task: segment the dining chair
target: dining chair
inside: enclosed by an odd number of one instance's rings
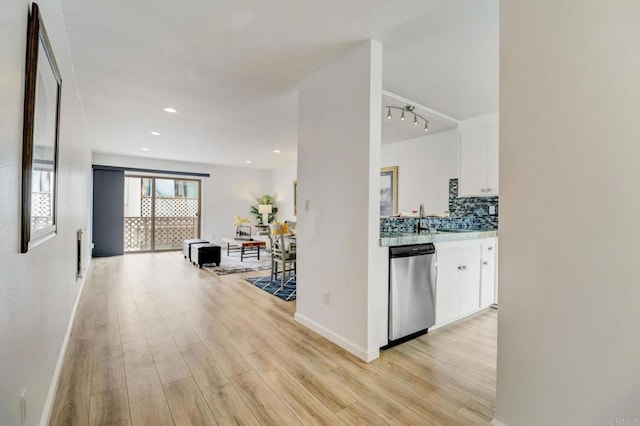
[[[269,224],[269,238],[271,246],[271,254],[272,258],[271,271],[271,282],[275,281],[279,273],[281,276],[281,284],[280,289],[283,289],[286,283],[295,278],[296,272],[296,252],[287,248],[285,241],[285,237],[282,225],[278,224]],[[289,279],[285,281],[287,272],[289,275]]]
[[[296,225],[297,225],[296,221],[285,221],[285,224],[287,224],[288,234],[292,236],[295,236],[296,234]]]

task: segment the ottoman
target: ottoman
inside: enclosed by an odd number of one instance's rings
[[[189,259],[189,261],[192,261],[191,252],[191,247],[193,244],[200,243],[209,243],[209,241],[202,239],[187,239],[189,240],[184,240],[183,245],[183,255],[185,259]]]
[[[192,245],[191,251],[191,255],[192,263],[196,265],[200,268],[205,264],[211,264],[215,263],[217,267],[220,265],[221,257],[221,247],[217,245],[213,244],[206,243],[197,243]]]

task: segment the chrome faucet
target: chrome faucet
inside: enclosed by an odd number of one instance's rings
[[[430,228],[428,226],[423,228],[422,223],[422,219],[425,218],[424,207],[424,203],[421,203],[420,206],[418,222],[416,228],[416,233],[420,235],[421,231],[425,231],[429,232]]]

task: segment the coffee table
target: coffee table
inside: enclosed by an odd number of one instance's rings
[[[260,249],[267,246],[266,245],[265,241],[257,240],[239,240],[231,238],[221,238],[227,245],[227,257],[230,252],[236,251],[240,251],[241,257],[241,262],[244,261],[244,258],[256,258],[260,261]]]

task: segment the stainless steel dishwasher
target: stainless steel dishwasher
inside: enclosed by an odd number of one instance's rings
[[[435,246],[431,243],[417,245],[390,247],[389,311],[389,325],[388,334],[389,344],[384,348],[393,346],[411,339],[427,332],[427,329],[435,324]]]

